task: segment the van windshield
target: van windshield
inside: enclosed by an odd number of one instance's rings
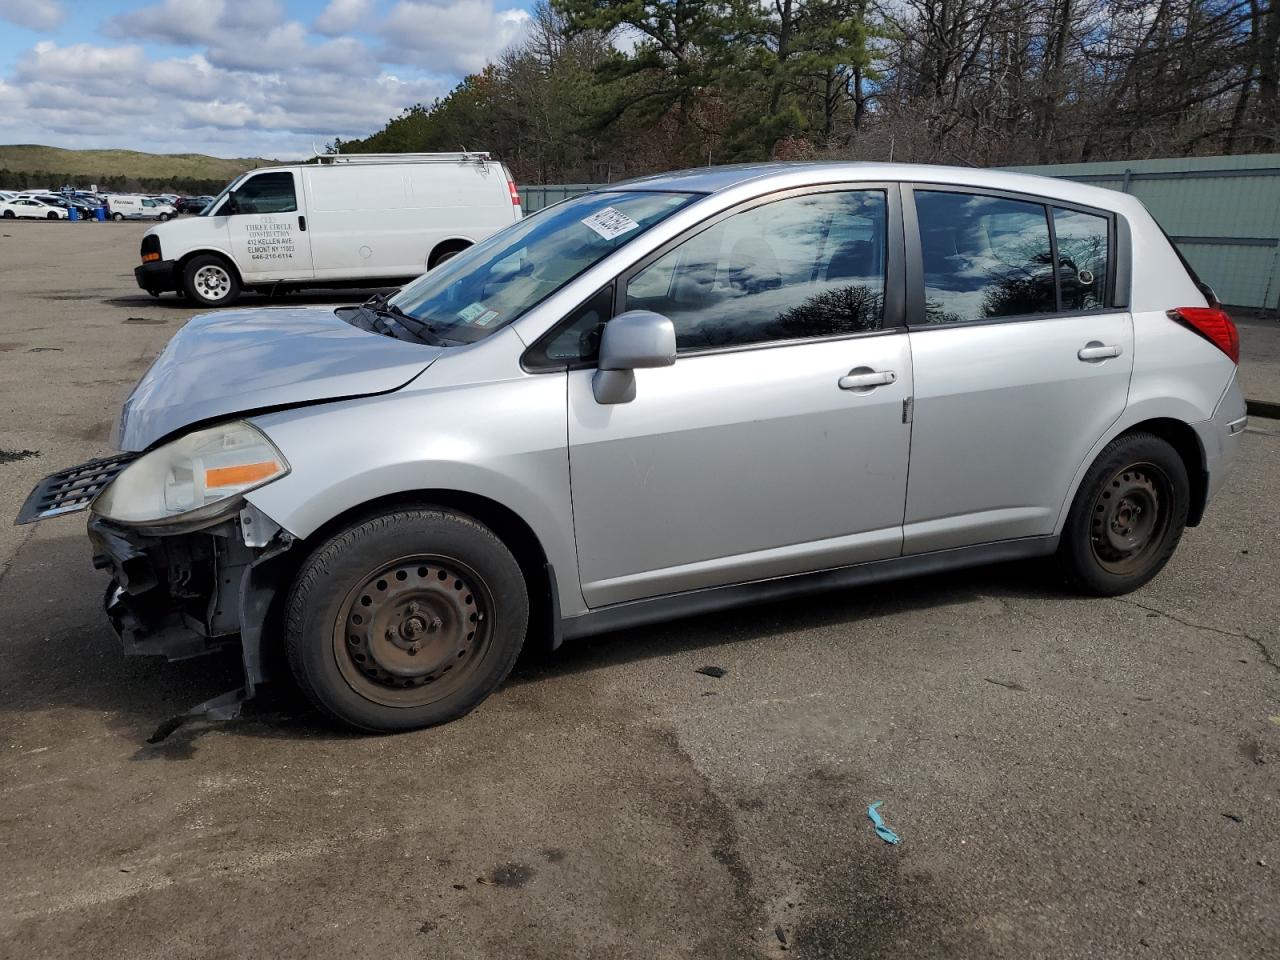
[[[697,198],[698,194],[633,191],[587,194],[547,208],[485,239],[408,285],[388,302],[409,317],[423,322],[433,335],[459,343],[476,342],[525,313],[602,259]]]

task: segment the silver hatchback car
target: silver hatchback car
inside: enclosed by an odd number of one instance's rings
[[[270,675],[269,645],[282,644],[295,680],[320,710],[359,729],[388,732],[448,721],[469,712],[504,680],[526,641],[549,642],[741,604],[986,562],[1055,555],[1067,580],[1086,594],[1119,595],[1155,577],[1223,480],[1246,422],[1234,325],[1135,198],[1068,182],[1000,172],[885,164],[768,164],[681,172],[610,186],[545,209],[478,244],[389,297],[359,307],[243,310],[196,317],[174,337],[123,407],[117,455],[50,476],[32,493],[19,522],[89,507],[96,564],[112,574],[105,607],[128,652],[184,658],[239,642],[246,687],[195,709],[229,713]]]

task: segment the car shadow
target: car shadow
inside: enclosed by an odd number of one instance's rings
[[[139,744],[137,759],[189,759],[198,737],[212,728],[252,737],[346,739],[357,736],[323,720],[309,707],[284,670],[277,650],[273,662],[281,681],[262,686],[239,720],[225,726],[202,720],[186,723],[154,745],[146,741],[169,722],[194,706],[242,685],[238,646],[195,660],[171,663],[157,657],[125,657],[100,608],[107,577],[91,569],[88,542],[72,517],[44,522],[61,528],[56,535],[33,536],[19,551],[0,581],[0,607],[8,621],[3,654],[8,668],[0,674],[0,715],[49,710],[70,710],[103,717],[110,728]],[[517,687],[584,672],[608,670],[645,660],[704,650],[710,664],[728,647],[783,633],[797,633],[832,626],[854,627],[865,620],[966,603],[978,598],[1042,599],[1067,595],[1043,565],[1022,562],[981,567],[691,617],[567,642],[554,653],[533,645],[522,655],[507,683]]]

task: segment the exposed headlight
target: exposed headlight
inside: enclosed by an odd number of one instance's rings
[[[284,457],[260,431],[242,420],[193,432],[142,456],[127,467],[95,500],[91,510],[100,516],[119,523],[139,525],[197,521],[212,518],[233,509],[241,494],[287,474],[290,468]]]

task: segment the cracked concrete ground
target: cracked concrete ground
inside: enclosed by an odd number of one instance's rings
[[[272,692],[235,723],[194,725],[151,747],[145,739],[169,715],[234,685],[236,664],[218,659],[175,664],[122,658],[97,608],[104,578],[89,568],[82,517],[0,532],[0,864],[0,958],[61,958],[637,957],[1262,958],[1280,954],[1280,627],[1280,423],[1256,420],[1245,436],[1239,466],[1200,528],[1190,531],[1165,574],[1133,596],[1107,601],[1068,596],[1036,565],[999,566],[613,634],[522,662],[510,682],[474,714],[445,728],[397,737],[350,737],[321,724],[285,689]],[[39,454],[0,463],[0,507],[10,515],[43,473],[102,453],[119,395],[190,312],[135,294],[129,275],[140,226],[18,224],[0,244],[0,449]],[[873,800],[902,844],[883,844],[865,816]],[[711,664],[728,671],[718,679],[695,672]]]

